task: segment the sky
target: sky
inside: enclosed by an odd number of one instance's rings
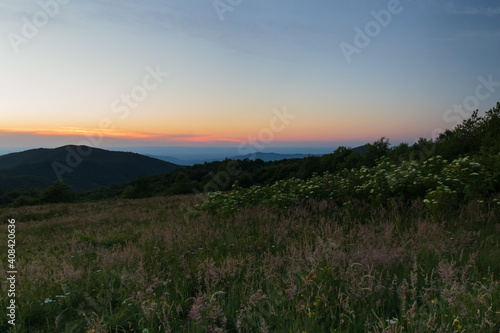
[[[420,137],[430,138],[466,119],[476,107],[482,114],[500,101],[500,3],[492,0],[478,1],[403,0],[399,1],[311,0],[266,1],[262,0],[84,0],[0,0],[0,147],[56,147],[68,144],[86,144],[98,147],[164,147],[184,146],[207,147],[322,147],[353,146],[387,137],[393,143],[414,142]]]

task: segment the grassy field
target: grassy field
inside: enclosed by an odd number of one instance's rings
[[[416,332],[500,332],[500,206],[495,202],[470,202],[441,217],[431,214],[422,200],[416,200],[406,206],[394,200],[383,207],[352,200],[341,205],[329,200],[310,200],[285,209],[259,205],[242,209],[231,215],[201,211],[193,208],[203,198],[192,195],[78,204],[58,204],[1,210],[0,234],[4,245],[7,238],[7,219],[16,219],[17,293],[16,332]],[[7,246],[2,246],[0,279],[6,280]],[[0,304],[4,310],[7,306],[7,284],[3,282]],[[9,327],[4,313],[0,318],[0,331],[6,332]]]

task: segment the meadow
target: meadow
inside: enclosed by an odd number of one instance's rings
[[[434,213],[420,197],[407,203],[396,198],[383,204],[353,198],[344,202],[328,198],[308,198],[284,208],[264,203],[243,206],[231,212],[201,209],[208,202],[204,194],[129,200],[57,204],[5,209],[0,212],[2,235],[6,235],[6,220],[16,218],[18,282],[16,332],[496,332],[500,332],[500,207],[497,196],[482,201],[472,200],[461,203],[445,215]],[[6,309],[6,284],[2,284],[1,308]],[[0,331],[8,331],[7,317],[1,315]],[[7,250],[0,253],[2,265],[7,262]]]
[[[102,191],[95,201],[65,202],[72,193],[65,183],[55,184],[34,197],[19,197],[12,202],[7,200],[0,212],[0,236],[7,241],[8,219],[16,219],[16,332],[201,332],[500,332],[500,108],[500,103],[481,118],[477,112],[454,129],[445,131],[435,140],[421,139],[411,147],[404,143],[392,148],[385,139],[366,145],[362,154],[343,147],[321,157],[287,161],[281,164],[246,160],[236,162],[243,172],[229,180],[220,191],[201,193],[200,188],[211,183],[234,160],[199,166],[155,178],[142,178],[131,184]],[[5,245],[0,253],[2,289],[0,307],[8,309],[7,278],[8,251]],[[7,332],[10,327],[6,315],[0,315],[0,331]]]

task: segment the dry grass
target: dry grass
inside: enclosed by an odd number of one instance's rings
[[[63,204],[2,210],[0,218],[16,218],[18,279],[18,330],[33,332],[141,332],[144,328],[152,332],[338,332],[500,332],[499,247],[500,240],[498,211],[482,208],[473,203],[460,208],[454,215],[436,222],[428,216],[422,203],[417,201],[410,207],[397,203],[385,208],[356,203],[348,207],[339,207],[329,201],[313,201],[284,210],[261,207],[245,208],[230,218],[196,211],[192,206],[201,199],[193,196],[180,196],[93,203]],[[3,316],[0,322],[2,331],[8,326]],[[2,262],[6,262],[6,251],[0,254]],[[2,298],[0,305],[5,308],[7,302]],[[7,291],[2,284],[2,295]],[[3,269],[0,278],[6,277]]]

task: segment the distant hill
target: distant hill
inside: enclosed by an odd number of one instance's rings
[[[289,154],[271,153],[255,152],[257,153],[231,157],[231,159],[236,160],[243,160],[249,158],[247,159],[253,160],[260,159],[264,161],[265,162],[273,161],[277,161],[285,159],[304,158],[310,156],[315,156],[317,155],[295,154]]]
[[[247,159],[253,160],[260,159],[266,162],[272,161],[276,161],[285,159],[300,158],[304,158],[310,156],[305,154],[289,154],[271,153],[255,152],[257,153],[244,155],[232,156],[226,157],[233,160],[242,160]],[[186,165],[191,166],[197,164],[202,164],[206,162],[220,161],[224,160],[222,158],[200,159],[189,159],[183,160],[175,157],[167,156],[145,155],[150,157],[155,158],[177,164],[178,165]],[[321,156],[319,155],[310,155],[313,156]]]
[[[52,149],[39,148],[0,156],[0,191],[32,187],[41,188],[52,184],[58,180],[57,172],[75,190],[87,190],[119,183],[129,182],[140,176],[148,176],[173,171],[181,166],[135,153],[111,151],[83,146],[74,146],[70,145]]]
[[[363,146],[354,147],[356,148],[350,148],[354,151],[355,151],[360,154],[363,154],[367,147],[366,145],[361,145]]]
[[[253,160],[260,159],[266,162],[273,161],[277,161],[287,159],[297,159],[305,158],[309,156],[321,156],[324,154],[311,154],[293,153],[289,154],[283,153],[272,153],[257,152],[253,154],[239,155],[230,155],[225,157],[234,160],[242,160],[247,159]],[[183,159],[171,156],[165,156],[145,154],[147,156],[169,162],[179,165],[184,166],[192,166],[198,164],[208,163],[216,161],[221,161],[225,158],[209,158],[201,159],[199,158]],[[362,154],[362,151],[356,150],[363,147],[352,148]]]
[[[188,160],[183,160],[175,157],[169,156],[162,156],[146,154],[145,156],[146,156],[164,161],[172,163],[178,165],[182,166],[189,165],[193,165],[199,163],[200,163],[201,160],[192,160],[194,161]]]
[[[244,155],[230,157],[231,159],[236,160],[243,160],[247,158],[251,160],[261,159],[265,162],[273,161],[277,161],[287,159],[300,159],[305,158],[311,156],[321,156],[325,154],[291,154],[273,153],[255,152],[257,153]],[[356,147],[351,149],[359,153],[359,154],[363,154],[364,150],[366,149],[366,145]]]

